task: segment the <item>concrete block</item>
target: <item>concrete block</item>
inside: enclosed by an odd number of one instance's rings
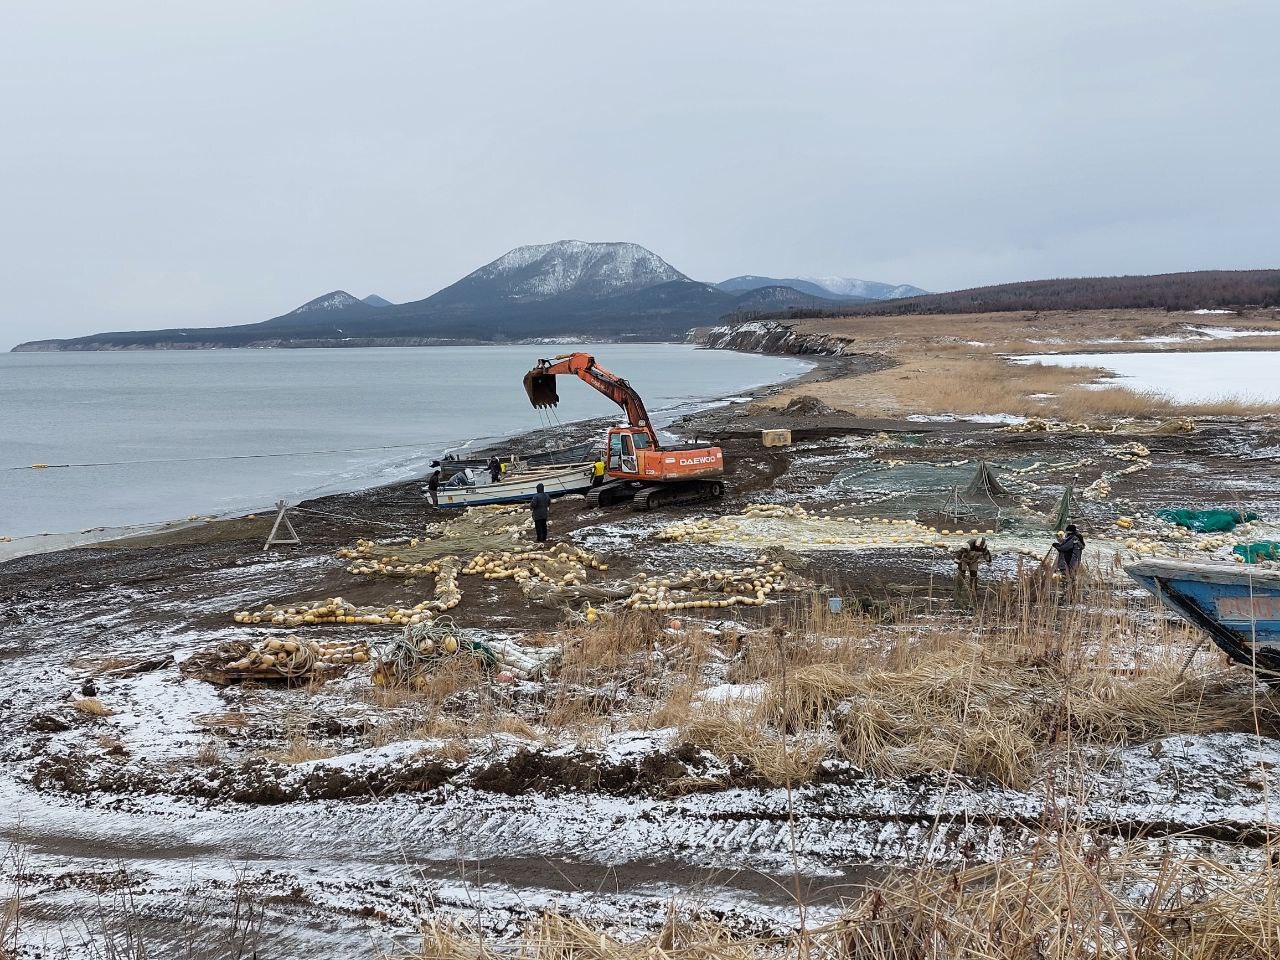
[[[761,431],[761,438],[763,447],[783,447],[790,446],[792,442],[791,431],[788,429],[766,429]]]

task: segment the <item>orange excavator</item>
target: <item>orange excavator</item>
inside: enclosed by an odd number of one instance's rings
[[[643,511],[667,505],[718,498],[724,493],[724,463],[720,447],[695,444],[663,446],[652,426],[641,397],[627,381],[597,365],[593,356],[579,352],[540,360],[524,377],[524,387],[534,408],[555,407],[559,402],[555,377],[562,375],[574,375],[618,404],[626,413],[629,426],[609,428],[605,472],[608,479],[587,494],[587,505],[604,507],[631,499],[633,510]]]

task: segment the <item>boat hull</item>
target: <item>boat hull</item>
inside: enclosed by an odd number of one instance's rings
[[[1271,675],[1280,676],[1280,571],[1260,570],[1242,565],[1208,564],[1161,560],[1148,560],[1129,565],[1125,571],[1140,584],[1159,598],[1164,605],[1207,632],[1217,645],[1235,661]]]
[[[437,491],[438,505],[442,510],[472,506],[520,503],[527,502],[534,494],[540,482],[552,498],[574,493],[584,493],[592,487],[594,480],[595,464],[579,464],[565,469],[519,475],[496,483],[461,487],[440,486]]]

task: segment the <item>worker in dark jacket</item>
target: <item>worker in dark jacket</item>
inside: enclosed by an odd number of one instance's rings
[[[440,484],[441,474],[441,470],[439,461],[433,461],[431,465],[432,471],[428,479],[427,490],[433,506],[438,508],[438,489]]]
[[[530,507],[535,527],[536,542],[543,543],[547,541],[547,527],[551,498],[546,492],[543,484],[539,483],[536,488],[536,492],[530,500]]]
[[[502,470],[499,459],[494,455],[488,462],[487,466],[492,483],[497,484],[500,478]]]
[[[1070,577],[1074,577],[1080,564],[1085,547],[1085,540],[1079,532],[1075,524],[1068,524],[1058,540],[1052,544],[1052,549],[1057,550],[1058,554],[1056,566],[1057,571]]]

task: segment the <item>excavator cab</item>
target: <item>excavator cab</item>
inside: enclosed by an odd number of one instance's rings
[[[624,474],[636,479],[642,479],[639,461],[643,451],[651,448],[650,438],[644,430],[631,430],[624,428],[611,428],[609,432],[609,451],[607,470],[620,474]]]

